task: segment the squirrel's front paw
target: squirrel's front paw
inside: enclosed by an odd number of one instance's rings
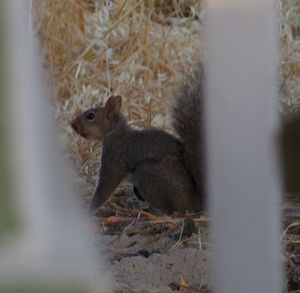
[[[93,215],[95,214],[100,207],[100,206],[94,196],[88,206],[89,212]]]

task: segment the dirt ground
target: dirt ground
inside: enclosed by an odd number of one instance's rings
[[[94,219],[97,227],[98,242],[102,249],[114,278],[114,293],[166,293],[170,292],[193,293],[210,293],[208,270],[209,270],[208,261],[211,251],[208,236],[208,217],[204,214],[191,214],[184,217],[169,216],[163,215],[158,211],[152,209],[144,202],[139,201],[127,187],[118,191]],[[300,292],[300,209],[300,203],[299,196],[287,196],[283,204],[282,223],[282,232],[280,240],[282,244],[285,275],[284,285],[286,292]]]
[[[189,293],[198,292],[208,292],[208,261],[207,218],[203,215],[189,215],[185,218],[164,216],[149,208],[146,203],[141,202],[132,195],[128,196],[128,191],[115,196],[99,214],[95,220],[98,224],[99,242],[103,248],[108,261],[112,268],[115,284],[114,293],[156,293],[179,292]],[[142,206],[144,213],[140,210]]]
[[[286,292],[292,292],[290,293],[300,292],[300,227],[300,199],[299,195],[288,195],[286,198],[283,209],[284,209],[282,218],[283,220],[282,230],[281,241],[283,248],[283,252],[285,264]]]

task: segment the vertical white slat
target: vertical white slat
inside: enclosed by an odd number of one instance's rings
[[[270,0],[263,1],[257,0],[246,1],[242,0],[207,0],[207,101],[206,105],[207,133],[208,188],[212,235],[214,245],[211,274],[214,291],[225,293],[282,292],[279,237],[280,223],[279,217],[280,183],[276,152],[276,137],[278,129],[278,114],[275,106],[278,98],[277,79],[276,26],[274,1]]]
[[[38,62],[40,56],[29,27],[31,21],[30,10],[31,0],[7,0],[4,5],[6,18],[7,39],[5,41],[8,53],[7,64],[8,70],[7,74],[9,97],[9,120],[7,124],[11,135],[11,157],[16,193],[16,204],[22,223],[18,230],[19,234],[15,238],[15,242],[9,247],[0,250],[0,291],[3,285],[9,287],[17,284],[26,291],[30,290],[25,286],[40,282],[37,286],[49,285],[49,288],[42,288],[41,291],[48,289],[56,291],[57,287],[68,290],[78,290],[84,292],[112,292],[109,288],[109,274],[105,272],[102,260],[96,251],[87,221],[79,207],[79,200],[75,189],[69,186],[68,179],[65,175],[65,167],[62,161],[57,139],[48,116],[47,95],[43,80],[43,75]]]

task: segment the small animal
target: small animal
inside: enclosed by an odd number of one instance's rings
[[[102,151],[98,182],[89,207],[93,212],[100,208],[102,204],[106,202],[120,183],[130,173],[135,193],[139,198],[148,202],[151,206],[169,214],[176,212],[181,214],[188,212],[201,211],[204,207],[203,168],[203,133],[202,128],[203,88],[203,71],[202,66],[198,66],[197,70],[190,76],[183,80],[175,94],[175,100],[172,112],[172,124],[177,137],[159,129],[152,129],[134,130],[129,126],[121,112],[122,96],[110,96],[104,106],[91,109],[78,116],[71,124],[72,128],[80,135],[87,139],[102,140]]]

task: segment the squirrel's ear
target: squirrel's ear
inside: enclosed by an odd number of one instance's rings
[[[110,96],[105,105],[106,115],[107,119],[111,119],[112,115],[121,109],[122,100],[120,96]]]
[[[115,96],[116,104],[116,110],[119,111],[120,111],[122,104],[122,98],[119,94],[118,96]]]

